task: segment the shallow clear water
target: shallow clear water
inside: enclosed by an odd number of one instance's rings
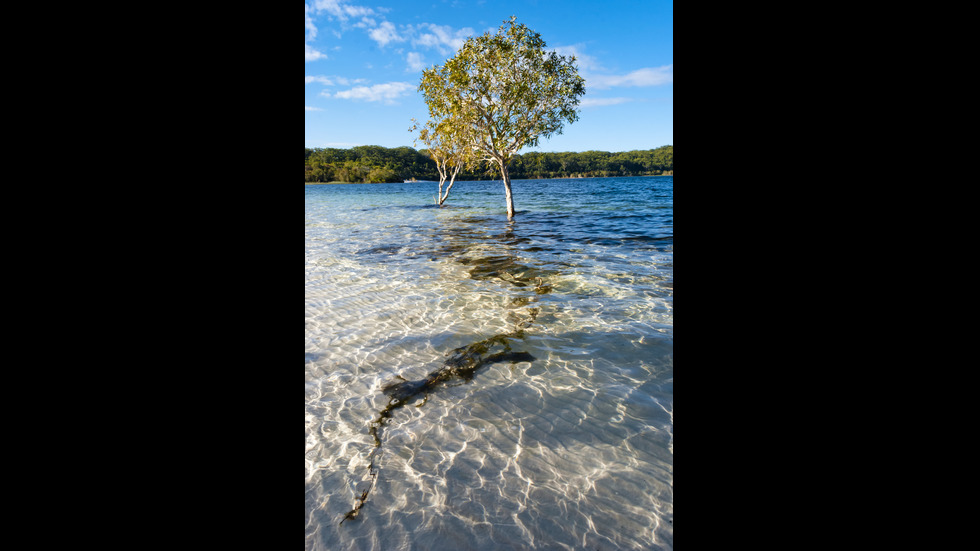
[[[457,182],[444,208],[434,207],[435,183],[306,185],[306,536],[308,549],[450,549],[672,549],[673,467],[672,176],[513,181],[516,219],[507,221],[501,182]],[[464,346],[474,353],[466,376],[446,377],[395,404],[382,388],[388,383],[450,373]]]

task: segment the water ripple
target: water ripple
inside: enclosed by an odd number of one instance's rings
[[[464,182],[453,189],[452,208],[413,207],[413,187],[386,196],[382,185],[357,188],[356,194],[324,186],[307,196],[306,237],[306,549],[672,549],[673,396],[672,391],[672,187],[655,178],[575,183],[566,195],[533,193],[514,222],[507,222],[491,194],[500,184]],[[393,380],[420,381],[443,367],[455,351],[514,331],[533,308],[536,317],[510,345],[533,361],[482,362],[470,383],[461,378],[444,381],[427,399],[419,393],[392,411],[379,432],[382,456],[372,456],[377,444],[369,429],[390,402],[382,389]],[[607,206],[591,200],[593,184],[609,191],[612,184],[623,186]],[[337,525],[370,484],[374,484],[354,522]],[[480,353],[480,358],[507,352],[498,346]],[[372,459],[380,459],[372,477]]]

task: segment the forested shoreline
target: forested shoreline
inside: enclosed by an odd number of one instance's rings
[[[436,164],[426,153],[426,149],[418,150],[408,147],[387,148],[380,146],[358,146],[347,149],[331,148],[306,148],[305,183],[343,182],[350,183],[372,183],[401,182],[405,180],[439,180]],[[629,176],[672,175],[672,144],[653,149],[622,152],[589,151],[581,152],[531,152],[514,155],[508,168],[511,178],[530,179]],[[486,166],[460,172],[456,180],[476,180],[499,179],[499,170]]]

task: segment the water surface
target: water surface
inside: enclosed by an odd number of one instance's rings
[[[513,181],[517,217],[507,221],[501,181],[457,183],[443,208],[434,206],[435,183],[306,185],[306,532],[308,549],[672,549],[672,292],[672,176]],[[417,393],[385,391],[386,385],[408,381]]]

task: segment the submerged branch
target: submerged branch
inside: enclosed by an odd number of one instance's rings
[[[370,424],[369,433],[374,438],[374,448],[371,452],[369,470],[370,482],[357,499],[353,508],[344,515],[339,524],[357,518],[377,480],[382,443],[381,430],[396,410],[423,394],[423,405],[428,398],[428,394],[440,384],[452,379],[472,380],[477,370],[486,365],[501,362],[530,362],[537,359],[529,353],[512,351],[511,340],[525,338],[525,329],[533,323],[541,310],[537,306],[527,309],[528,315],[517,317],[514,329],[510,332],[498,334],[469,345],[453,349],[441,367],[431,372],[423,379],[412,381],[396,376],[397,381],[386,383],[381,391],[390,398],[385,407]],[[525,278],[536,283],[535,293],[540,294],[550,291],[540,278]],[[536,298],[521,297],[514,300],[515,305],[524,306]],[[502,348],[491,353],[497,347]]]

